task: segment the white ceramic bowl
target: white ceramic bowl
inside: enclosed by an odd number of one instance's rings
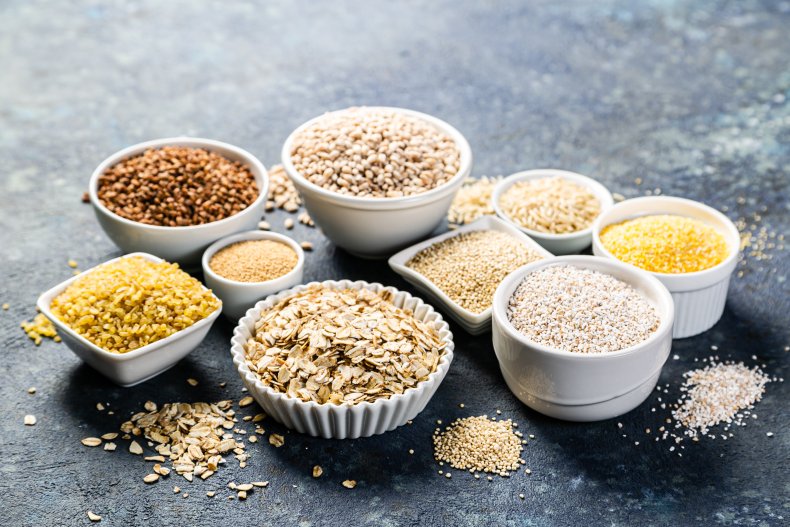
[[[672,340],[673,304],[671,295],[659,281],[642,270],[613,260],[591,256],[565,256],[529,264],[510,274],[499,287],[495,295],[492,323],[493,345],[504,378],[511,391],[528,406],[545,415],[571,421],[594,421],[606,419],[628,412],[643,402],[654,388],[671,348]],[[553,349],[534,342],[516,330],[507,318],[507,306],[511,296],[527,274],[552,265],[569,265],[599,271],[615,277],[629,284],[646,297],[656,309],[660,318],[659,328],[646,340],[634,346],[616,352],[596,354],[583,354]]]
[[[177,262],[188,268],[199,267],[201,254],[206,247],[218,239],[237,232],[254,229],[263,215],[269,184],[268,175],[265,168],[257,158],[245,150],[226,143],[205,139],[181,137],[152,140],[137,144],[119,151],[104,160],[92,174],[89,187],[89,196],[99,223],[110,239],[125,252],[141,251],[151,253],[170,261]],[[205,149],[246,165],[254,176],[259,192],[257,199],[249,206],[237,214],[221,220],[201,225],[177,227],[169,227],[144,224],[124,218],[112,212],[101,203],[97,194],[99,177],[110,167],[127,158],[140,154],[149,148],[160,148],[165,146],[181,146]]]
[[[451,331],[439,313],[420,299],[405,292],[376,283],[344,280],[320,282],[323,286],[333,288],[368,289],[377,292],[387,290],[393,294],[392,302],[399,307],[412,310],[417,319],[433,325],[446,345],[445,350],[436,369],[426,380],[398,395],[385,399],[351,405],[318,404],[314,402],[305,402],[288,396],[265,385],[247,366],[244,345],[253,334],[261,313],[282,299],[319,283],[314,282],[296,287],[267,298],[248,311],[234,331],[232,339],[231,355],[245,386],[261,407],[275,419],[288,427],[313,436],[339,439],[364,437],[384,433],[404,424],[422,411],[438,388],[447,373],[453,357],[454,344]]]
[[[725,239],[730,249],[728,257],[718,265],[702,271],[680,274],[650,273],[664,284],[671,293],[675,304],[674,338],[683,338],[693,336],[710,329],[721,317],[725,306],[730,278],[736,266],[740,247],[740,234],[732,221],[715,209],[698,202],[682,198],[662,196],[654,196],[629,199],[619,203],[600,216],[594,228],[593,243],[593,254],[615,259],[613,255],[605,249],[600,239],[600,232],[607,226],[640,216],[660,214],[673,214],[697,219],[715,228]]]
[[[403,250],[392,256],[388,262],[391,268],[419,290],[439,304],[443,310],[469,333],[475,335],[483,333],[490,330],[492,309],[489,308],[479,313],[475,313],[458,304],[426,277],[410,268],[405,264],[412,258],[421,251],[439,242],[466,232],[486,230],[492,230],[502,232],[510,235],[527,247],[540,254],[545,258],[553,258],[552,254],[547,251],[528,236],[511,224],[493,216],[484,216],[467,225],[417,244]]]
[[[602,213],[613,205],[613,198],[610,192],[601,184],[592,178],[572,172],[553,169],[537,169],[519,172],[506,177],[497,184],[492,194],[493,207],[499,217],[513,225],[532,238],[553,254],[557,255],[572,254],[580,252],[591,244],[593,223],[587,228],[576,232],[563,234],[552,234],[525,228],[513,221],[501,208],[499,204],[500,198],[510,187],[519,182],[550,177],[560,177],[583,186],[592,192],[600,201]]]
[[[133,253],[107,261],[55,286],[41,295],[37,301],[37,306],[43,314],[49,318],[56,327],[64,343],[82,360],[116,383],[125,387],[132,386],[145,381],[159,374],[173,366],[180,360],[194,350],[203,340],[214,322],[222,311],[222,306],[218,307],[213,313],[189,327],[163,339],[126,353],[114,353],[104,350],[76,332],[53,314],[50,308],[53,299],[59,295],[74,281],[101,266],[114,262],[123,257],[138,256],[153,262],[162,262],[161,258],[145,253]]]
[[[204,252],[202,261],[205,283],[223,302],[223,315],[232,320],[239,320],[258,300],[282,290],[292,287],[302,282],[305,256],[302,247],[292,239],[286,236],[271,232],[258,230],[241,233],[224,238],[214,243]],[[222,277],[212,270],[209,264],[213,255],[221,249],[234,243],[249,240],[270,240],[282,243],[293,249],[296,253],[298,258],[295,267],[288,273],[282,276],[271,280],[260,282],[240,282]]]
[[[452,138],[460,152],[460,166],[457,174],[441,186],[416,195],[397,198],[372,198],[344,195],[327,190],[309,181],[298,172],[291,161],[291,151],[295,137],[303,130],[327,115],[320,116],[308,121],[293,131],[286,140],[282,150],[282,163],[287,173],[303,198],[305,206],[315,222],[335,244],[358,256],[369,258],[383,257],[431,233],[445,216],[456,193],[471,171],[472,155],[468,142],[460,132],[445,122],[429,115],[407,109],[384,107],[367,107],[371,109],[383,109],[395,111],[424,120]]]

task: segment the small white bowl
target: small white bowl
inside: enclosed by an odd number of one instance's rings
[[[272,232],[258,230],[241,233],[224,238],[214,243],[204,252],[202,261],[205,283],[223,302],[223,312],[226,317],[232,320],[238,320],[259,300],[284,289],[292,287],[302,282],[305,256],[302,247],[292,239],[286,236]],[[250,240],[270,240],[282,243],[293,249],[296,253],[298,258],[296,265],[289,273],[271,280],[260,282],[240,282],[222,277],[212,270],[209,264],[213,255],[221,249],[234,243]]]
[[[547,251],[528,236],[511,224],[493,216],[484,216],[467,225],[417,244],[398,252],[388,260],[389,266],[397,273],[423,293],[443,307],[445,312],[469,333],[475,335],[481,334],[490,330],[492,309],[489,308],[479,313],[475,313],[465,308],[454,301],[438,287],[424,276],[405,265],[408,261],[421,251],[437,243],[465,232],[491,230],[502,232],[510,235],[527,247],[540,254],[545,258],[553,258],[552,254]]]
[[[355,255],[367,258],[381,258],[431,233],[445,216],[456,193],[472,170],[472,153],[468,142],[460,132],[442,120],[416,111],[387,107],[366,107],[371,110],[390,110],[421,119],[452,137],[460,153],[460,164],[458,172],[449,181],[438,187],[416,195],[396,198],[374,198],[350,196],[330,191],[310,182],[297,171],[291,160],[292,147],[295,137],[308,127],[328,114],[311,119],[293,131],[285,141],[281,155],[284,168],[302,197],[308,213],[331,241]]]
[[[417,319],[432,324],[446,346],[436,370],[424,381],[400,394],[384,399],[352,405],[319,404],[314,402],[306,402],[290,397],[267,386],[248,368],[244,346],[254,332],[262,311],[271,307],[282,299],[319,283],[315,282],[298,286],[267,298],[248,311],[234,331],[232,339],[231,355],[245,386],[261,407],[276,420],[289,428],[314,436],[339,439],[366,437],[390,431],[412,419],[422,411],[436,391],[447,373],[453,358],[454,343],[451,331],[439,313],[420,299],[405,292],[376,283],[344,280],[320,282],[323,286],[333,288],[368,289],[375,292],[388,291],[393,294],[392,303],[401,308],[411,310]]]
[[[89,196],[99,223],[110,239],[125,252],[148,252],[190,268],[199,266],[201,254],[206,247],[218,239],[237,232],[254,229],[263,215],[268,192],[269,180],[266,170],[259,160],[247,151],[232,145],[214,140],[183,137],[152,140],[134,145],[117,152],[106,159],[96,168],[90,179]],[[180,146],[203,149],[217,153],[231,160],[240,162],[247,166],[255,178],[260,193],[253,203],[235,215],[213,222],[201,225],[173,227],[143,224],[119,216],[105,207],[98,198],[98,180],[107,169],[125,159],[142,153],[147,149],[160,148],[165,146]]]
[[[493,345],[504,378],[511,391],[528,406],[545,415],[571,421],[594,421],[608,419],[632,410],[646,399],[654,388],[672,345],[673,304],[671,295],[659,281],[645,272],[614,260],[591,256],[564,256],[529,264],[510,274],[499,287],[495,295],[492,323]],[[634,346],[615,352],[595,354],[585,354],[553,349],[532,341],[515,329],[507,318],[507,305],[514,291],[529,273],[553,265],[570,265],[606,273],[627,283],[647,298],[657,311],[660,318],[660,326],[648,339]]]
[[[684,338],[696,335],[710,329],[721,317],[725,306],[730,278],[736,266],[740,247],[740,234],[731,220],[717,210],[698,202],[682,198],[662,196],[649,196],[626,200],[617,204],[599,217],[594,228],[593,241],[593,251],[595,255],[616,259],[601,243],[600,233],[606,226],[645,215],[668,214],[683,216],[699,220],[715,228],[725,239],[730,249],[730,253],[724,261],[709,269],[691,273],[673,274],[649,272],[664,284],[671,293],[675,304],[674,338]]]
[[[163,260],[153,255],[140,252],[128,254],[105,262],[63,282],[42,294],[37,301],[37,307],[56,327],[64,343],[82,360],[119,385],[127,387],[141,383],[167,370],[195,349],[203,340],[214,322],[222,311],[222,305],[207,317],[184,329],[167,337],[132,351],[124,353],[112,353],[101,348],[79,334],[53,314],[50,308],[52,301],[66,289],[74,281],[99,267],[116,261],[125,257],[138,256],[153,262],[162,262]]]
[[[592,178],[573,172],[553,169],[535,169],[515,173],[503,179],[496,185],[492,194],[492,204],[497,215],[531,237],[554,255],[577,254],[591,244],[594,221],[589,227],[573,233],[555,234],[537,231],[523,227],[514,221],[500,208],[499,201],[503,193],[516,183],[529,180],[541,179],[551,177],[559,177],[583,186],[593,193],[600,202],[602,213],[614,204],[612,194],[601,184]]]

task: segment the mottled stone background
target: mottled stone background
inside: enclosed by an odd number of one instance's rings
[[[11,305],[0,313],[0,355],[6,374],[0,385],[0,507],[3,525],[82,525],[88,508],[104,516],[103,525],[583,525],[786,525],[790,510],[787,384],[771,383],[756,411],[760,418],[730,438],[686,446],[681,458],[643,433],[666,417],[655,398],[617,420],[586,425],[554,421],[528,410],[508,392],[499,373],[488,336],[472,338],[456,328],[457,358],[436,397],[414,424],[376,438],[327,442],[287,432],[285,446],[250,445],[252,458],[246,470],[229,467],[206,482],[180,485],[192,495],[187,500],[171,492],[175,479],[148,486],[141,481],[149,466],[123,450],[111,453],[81,447],[79,438],[109,431],[145,401],[206,400],[239,396],[240,383],[227,354],[231,323],[219,323],[196,352],[156,380],[128,389],[118,388],[78,361],[63,345],[47,341],[36,349],[18,327],[20,321],[33,316],[36,295],[70,275],[69,257],[85,268],[119,254],[79,198],[95,165],[115,150],[146,139],[183,134],[221,139],[248,149],[268,165],[277,163],[281,143],[295,126],[323,111],[359,104],[394,104],[435,114],[461,129],[474,149],[476,175],[506,174],[531,167],[561,167],[591,175],[628,197],[656,191],[698,199],[747,220],[770,233],[788,234],[790,151],[790,4],[786,1],[678,1],[188,2],[52,2],[19,0],[0,3],[0,301]],[[720,357],[761,363],[774,375],[788,375],[788,250],[773,247],[771,260],[746,259],[732,285],[724,319],[707,334],[677,342],[661,379],[676,398],[682,373],[717,346]],[[430,446],[435,420],[498,410],[535,435],[523,454],[533,473],[487,483],[457,472],[451,481],[437,475]],[[293,237],[314,241],[318,249],[307,257],[307,279],[358,278],[407,287],[381,262],[361,262],[334,248],[315,231],[299,226]],[[223,488],[228,480],[265,480],[272,484],[242,502],[205,498],[205,490]],[[21,425],[27,412],[39,417],[35,428]],[[320,481],[309,477],[314,463],[325,467]],[[339,485],[346,477],[360,481],[352,492]],[[97,401],[109,403],[113,416],[95,410]],[[284,213],[267,218],[281,231]],[[267,431],[285,432],[281,426],[267,421]],[[187,376],[201,381],[196,389],[185,384]]]

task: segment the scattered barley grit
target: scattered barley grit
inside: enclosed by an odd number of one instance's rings
[[[442,431],[437,428],[433,435],[434,457],[439,463],[447,463],[454,468],[473,472],[484,472],[507,476],[512,472],[519,469],[524,462],[520,457],[522,450],[522,439],[513,431],[514,423],[510,420],[493,420],[484,415],[457,419]]]
[[[292,248],[282,242],[271,240],[249,240],[235,243],[223,248],[212,256],[209,263],[211,270],[226,279],[242,282],[261,282],[271,280],[283,276],[293,270],[298,261],[298,256]]]
[[[255,325],[255,332],[245,345],[246,362],[251,371],[266,385],[291,397],[319,403],[354,404],[399,394],[425,380],[435,371],[444,350],[444,345],[437,331],[430,325],[416,319],[411,311],[397,307],[391,302],[392,294],[386,290],[378,293],[365,289],[334,289],[315,285],[287,297],[263,312]]]
[[[528,274],[510,298],[507,310],[508,319],[518,331],[533,341],[551,348],[578,353],[600,353],[617,351],[637,344],[647,339],[658,327],[660,322],[657,312],[647,299],[626,283],[604,273],[568,265],[553,265]]]
[[[474,313],[480,313],[492,305],[493,296],[500,282],[512,271],[528,263],[543,258],[540,254],[529,248],[511,235],[498,231],[487,230],[461,233],[423,249],[408,261],[405,265],[424,276],[462,307]]]
[[[576,232],[588,228],[600,213],[601,209],[600,200],[584,186],[561,177],[548,177],[516,182],[499,196],[499,205],[505,215],[522,227],[536,231],[554,234],[564,234]]]
[[[307,180],[330,191],[362,197],[393,198],[418,194],[444,184],[456,174],[460,167],[460,153],[452,138],[424,120],[396,111],[359,107],[325,115],[303,130],[295,137],[290,156],[295,167]]]
[[[190,326],[214,312],[220,305],[220,301],[197,280],[180,269],[178,265],[165,262],[153,262],[136,256],[123,258],[100,266],[80,276],[52,301],[51,308],[53,314],[81,335],[107,351],[122,353],[134,350],[162,339]]]

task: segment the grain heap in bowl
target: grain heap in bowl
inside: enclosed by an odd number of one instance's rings
[[[298,255],[292,248],[285,244],[274,240],[248,240],[231,244],[215,253],[209,262],[210,269],[225,279],[241,282],[262,282],[272,280],[288,274],[295,268],[298,262]]]
[[[394,110],[361,107],[330,113],[316,120],[295,136],[291,151],[291,159],[296,170],[311,183],[333,192],[360,197],[379,198],[394,198],[420,194],[444,184],[457,174],[460,167],[460,152],[452,138],[425,120]]]
[[[509,321],[517,331],[535,343],[554,349],[577,353],[602,353],[619,351],[641,343],[650,337],[659,327],[660,319],[654,306],[640,293],[628,284],[610,275],[593,270],[567,265],[554,265],[529,273],[514,292],[508,302],[507,315]]]
[[[509,234],[492,230],[481,230],[462,233],[434,244],[420,251],[407,262],[406,266],[423,275],[446,294],[453,301],[465,309],[477,314],[491,307],[495,291],[503,279],[512,271],[531,262],[543,258],[540,254],[531,249]]]
[[[547,177],[516,182],[499,196],[499,205],[503,213],[519,226],[530,230],[552,234],[568,234],[580,231],[589,227],[601,212],[601,202],[592,192],[582,185],[561,177]]]
[[[674,215],[659,214],[644,216],[606,226],[600,233],[601,243],[614,257],[622,261],[652,272],[672,274],[695,272],[714,267],[724,261],[731,251],[723,235],[713,227],[697,219]]]
[[[102,265],[80,276],[52,301],[51,310],[56,317],[73,330],[94,344],[109,352],[122,353],[133,351],[187,328],[208,316],[220,307],[220,301],[197,280],[180,269],[177,264],[165,262],[153,262],[137,256],[130,256]]]
[[[241,163],[204,149],[179,146],[166,146],[161,148],[151,148],[142,153],[128,158],[108,168],[98,179],[97,194],[100,203],[110,211],[128,220],[151,225],[173,227],[200,225],[228,218],[244,210],[256,200],[260,192],[250,168]]]
[[[365,289],[333,289],[318,284],[280,300],[277,304],[263,311],[255,325],[255,332],[245,345],[246,362],[251,371],[269,388],[305,402],[340,404],[354,404],[369,402],[399,394],[425,380],[436,370],[445,347],[438,333],[432,326],[416,319],[411,311],[399,308],[391,302],[392,294],[386,290],[380,293]]]

